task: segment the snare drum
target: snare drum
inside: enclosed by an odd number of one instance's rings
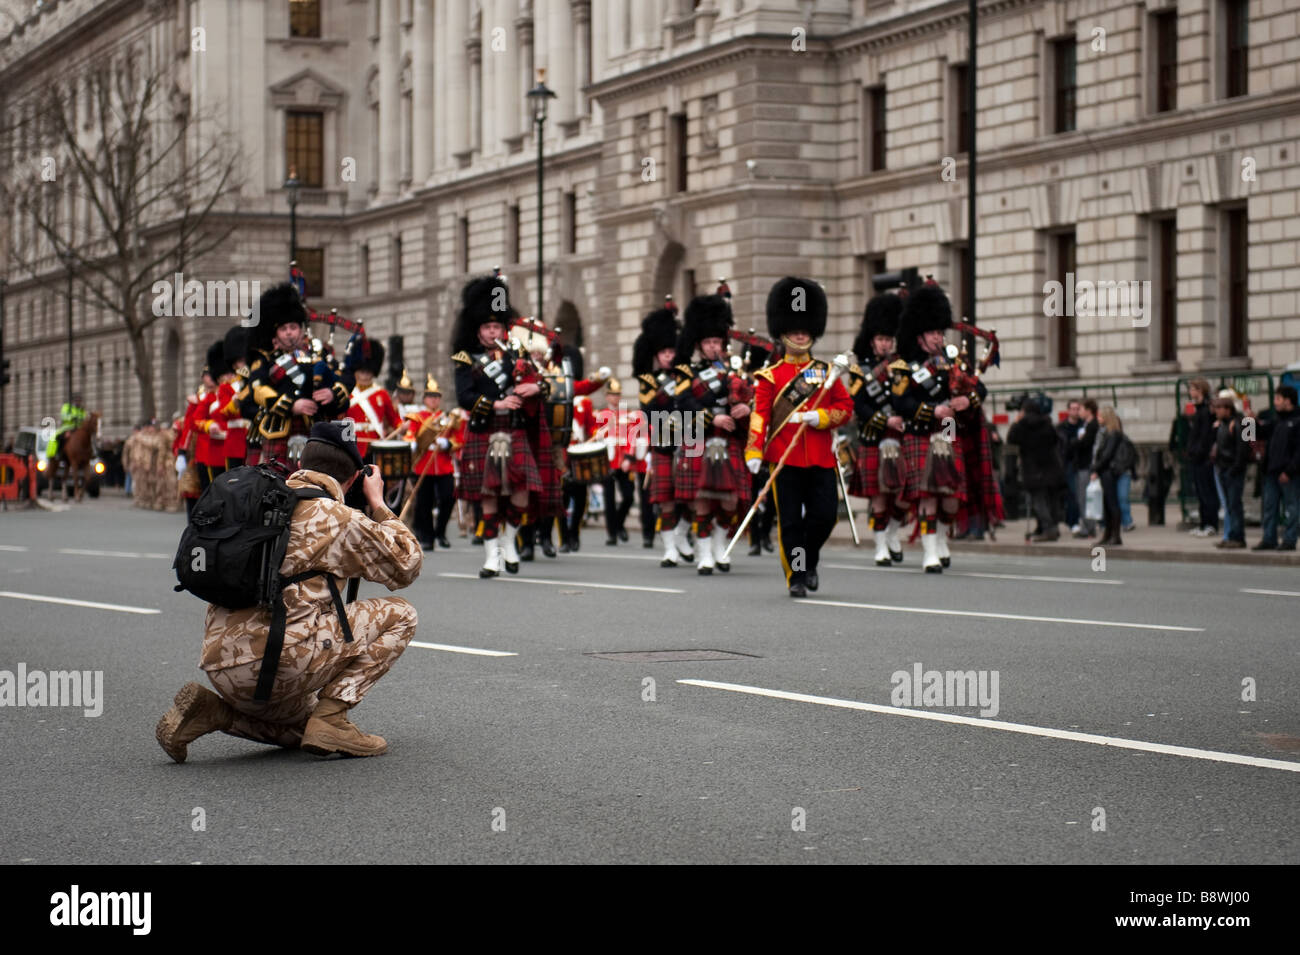
[[[593,441],[570,446],[567,450],[570,480],[579,483],[593,483],[600,482],[611,473],[607,447],[604,441]]]
[[[372,441],[369,446],[374,462],[382,477],[388,480],[405,479],[411,471],[413,451],[408,441]]]

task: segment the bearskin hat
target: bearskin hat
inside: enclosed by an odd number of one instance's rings
[[[679,364],[692,362],[697,344],[703,339],[715,337],[726,339],[734,323],[730,305],[724,296],[715,294],[693,298],[686,308],[683,326],[677,342],[677,351],[674,361]]]
[[[287,282],[276,285],[262,294],[258,303],[258,320],[250,335],[250,346],[266,351],[272,349],[275,330],[284,324],[297,323],[306,328],[308,321],[307,311],[297,290],[294,286]]]
[[[237,325],[230,328],[224,337],[223,343],[224,359],[233,371],[236,360],[242,360],[247,361],[252,329]]]
[[[900,317],[897,338],[897,345],[900,356],[909,361],[920,360],[924,354],[917,344],[916,336],[929,331],[944,331],[952,327],[953,321],[951,304],[946,294],[937,283],[928,282],[909,293]]]
[[[224,341],[219,339],[208,347],[206,358],[205,371],[211,375],[215,380],[232,369],[226,359]]]
[[[379,341],[368,337],[362,332],[356,332],[350,337],[345,349],[343,363],[344,369],[354,374],[356,371],[367,370],[376,377],[381,373],[385,355],[385,349]]]
[[[570,344],[562,346],[562,352],[563,358],[568,359],[573,376],[575,380],[585,380],[585,364],[583,354],[577,346]]]
[[[904,306],[904,300],[896,293],[881,293],[870,299],[866,306],[861,327],[852,347],[854,353],[863,363],[875,358],[872,338],[878,335],[897,338],[900,316]]]
[[[481,347],[478,340],[478,331],[482,326],[491,322],[498,322],[506,326],[520,314],[509,303],[508,287],[504,279],[497,275],[475,278],[464,286],[461,298],[461,306],[454,325],[452,341],[452,353],[478,351]]]
[[[655,355],[663,349],[676,347],[679,330],[677,325],[675,309],[661,308],[652,312],[644,318],[641,325],[642,331],[633,345],[632,369],[635,376],[653,372]]]
[[[814,339],[820,338],[825,332],[828,311],[827,298],[821,286],[809,279],[787,277],[775,282],[769,294],[766,305],[767,325],[770,337],[777,340],[795,331],[805,331]]]

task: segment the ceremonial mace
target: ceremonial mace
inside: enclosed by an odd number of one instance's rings
[[[745,530],[783,467],[787,458],[809,423],[803,421],[799,427],[744,519],[736,531],[719,561],[725,563],[737,541],[741,539]],[[850,363],[847,354],[840,354],[833,360],[830,372],[821,386],[816,397],[808,411],[818,410],[817,406],[828,392],[840,375],[849,369]],[[779,433],[779,429],[772,433],[774,437]],[[781,428],[791,419],[788,417]]]

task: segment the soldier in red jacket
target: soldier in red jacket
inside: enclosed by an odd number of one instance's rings
[[[853,414],[853,402],[842,381],[835,379],[828,390],[825,386],[832,372],[827,362],[812,358],[811,346],[825,331],[828,308],[824,291],[812,280],[789,277],[778,280],[769,294],[766,308],[768,333],[784,346],[784,358],[756,372],[756,387],[745,456],[748,469],[755,474],[765,461],[774,466],[785,460],[775,478],[772,491],[786,581],[791,597],[803,597],[819,588],[818,566],[820,551],[835,525],[838,509],[833,431]]]

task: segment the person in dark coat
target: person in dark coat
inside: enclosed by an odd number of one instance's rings
[[[1100,479],[1104,495],[1104,535],[1099,542],[1102,546],[1122,546],[1121,531],[1122,524],[1118,493],[1119,476],[1132,467],[1134,455],[1131,443],[1123,433],[1122,422],[1112,407],[1107,406],[1100,409],[1098,416],[1100,427],[1096,437],[1090,478]]]
[[[1071,529],[1075,537],[1086,538],[1095,535],[1095,522],[1086,518],[1086,489],[1089,482],[1095,442],[1099,426],[1097,421],[1098,405],[1094,399],[1086,398],[1081,404],[1081,413],[1079,426],[1076,433],[1077,438],[1073,448],[1073,465],[1075,473],[1074,481],[1079,512],[1079,524]]]
[[[1297,550],[1297,539],[1300,535],[1300,412],[1297,408],[1297,389],[1283,384],[1274,395],[1274,407],[1278,415],[1264,430],[1262,437],[1268,447],[1260,469],[1264,472],[1261,517],[1262,540],[1251,550]],[[1277,539],[1280,509],[1284,509],[1286,517],[1280,545]]]
[[[1226,536],[1214,545],[1222,549],[1240,549],[1245,547],[1243,496],[1246,470],[1251,458],[1251,447],[1242,437],[1242,414],[1237,411],[1233,398],[1220,396],[1211,403],[1217,419],[1215,430],[1215,442],[1211,454],[1218,482],[1223,491]]]
[[[1198,527],[1191,532],[1194,536],[1209,537],[1217,533],[1219,503],[1210,456],[1214,443],[1214,419],[1210,409],[1210,386],[1207,380],[1199,378],[1191,382],[1188,387],[1191,402],[1190,415],[1190,427],[1186,451],[1187,461],[1192,478],[1198,503],[1199,519]]]
[[[1082,406],[1079,400],[1070,400],[1067,406],[1067,418],[1055,425],[1060,444],[1061,457],[1064,467],[1066,490],[1064,501],[1064,521],[1067,527],[1072,529],[1078,524],[1080,515],[1077,491],[1075,485],[1075,469],[1073,463],[1075,447],[1079,439],[1079,429],[1081,421]]]
[[[1036,542],[1059,540],[1059,503],[1062,491],[1066,486],[1065,472],[1058,435],[1049,418],[1036,398],[1026,398],[1017,419],[1008,432],[1007,444],[1019,446],[1022,482],[1031,497],[1031,510],[1037,521],[1036,533],[1029,539]]]

